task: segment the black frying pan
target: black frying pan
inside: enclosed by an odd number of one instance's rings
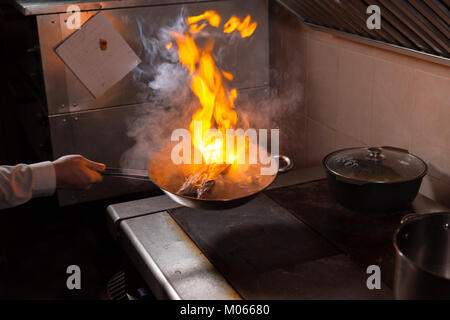
[[[116,176],[151,181],[174,201],[186,207],[209,210],[219,210],[233,208],[245,204],[269,186],[275,179],[278,173],[289,171],[293,166],[292,161],[286,156],[281,156],[271,157],[285,162],[282,167],[278,166],[277,174],[269,175],[260,175],[255,177],[258,181],[253,186],[242,188],[233,179],[233,172],[224,173],[221,179],[223,184],[218,183],[205,198],[198,198],[177,194],[177,192],[182,184],[185,176],[183,171],[187,167],[184,165],[175,165],[170,161],[168,161],[166,155],[162,154],[155,157],[151,162],[147,171],[143,170],[119,169],[107,168],[102,174],[110,176]],[[259,168],[259,165],[254,165],[253,172]]]

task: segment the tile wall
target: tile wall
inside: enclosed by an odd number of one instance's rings
[[[301,152],[304,156],[296,155],[297,166],[306,167],[320,165],[322,159],[327,153],[341,148],[357,146],[374,146],[391,145],[407,149],[412,153],[421,157],[429,164],[429,174],[424,181],[421,192],[426,195],[450,206],[450,67],[437,64],[351,41],[319,31],[313,31],[288,13],[281,12],[282,20],[278,19],[279,30],[290,30],[277,47],[285,62],[279,62],[279,83],[280,89],[292,87],[292,82],[296,80],[304,92],[304,99],[298,102],[297,114],[283,124],[287,129],[289,138],[282,142],[281,149],[289,147],[289,153]],[[292,148],[288,140],[296,142],[296,148]],[[293,132],[296,124],[300,129]],[[289,95],[292,91],[284,89]],[[296,71],[300,66],[302,71]]]

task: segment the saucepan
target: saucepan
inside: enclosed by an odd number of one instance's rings
[[[324,158],[323,165],[326,171],[331,192],[342,205],[353,210],[368,212],[372,211],[385,212],[393,211],[407,208],[417,195],[423,178],[427,172],[427,165],[423,160],[403,149],[387,146],[368,148],[362,147],[345,149],[333,152]]]
[[[450,299],[450,212],[442,212],[444,213],[416,214],[411,214],[404,217],[399,227],[394,234],[394,246],[396,251],[395,266],[394,289],[396,299]]]
[[[232,165],[215,179],[213,187],[201,198],[183,194],[180,194],[179,190],[185,181],[188,173],[192,171],[192,165],[180,164],[176,165],[171,161],[170,154],[170,150],[164,150],[159,153],[151,160],[147,171],[143,170],[118,169],[114,168],[106,168],[104,175],[131,178],[150,181],[176,202],[184,206],[192,208],[210,210],[219,210],[233,208],[245,204],[267,188],[275,179],[278,173],[289,171],[293,167],[293,163],[289,157],[283,155],[275,156],[268,155],[269,159],[276,165],[275,173],[269,174],[261,174],[261,170],[264,166],[259,164],[249,165]]]

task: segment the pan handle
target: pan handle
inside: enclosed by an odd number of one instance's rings
[[[147,171],[145,170],[131,169],[113,168],[107,167],[104,172],[101,173],[105,176],[120,177],[136,179],[143,180],[149,180]]]
[[[274,156],[274,158],[279,160],[279,164],[280,162],[280,160],[284,162],[284,166],[279,166],[278,172],[281,173],[287,172],[288,171],[292,169],[294,165],[292,160],[287,156],[283,155],[276,155],[278,156]]]

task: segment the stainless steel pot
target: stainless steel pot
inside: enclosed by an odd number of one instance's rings
[[[394,234],[394,246],[396,251],[394,285],[395,299],[450,299],[450,213],[432,213],[434,214],[415,215],[417,214],[408,215],[402,220],[401,224]]]

